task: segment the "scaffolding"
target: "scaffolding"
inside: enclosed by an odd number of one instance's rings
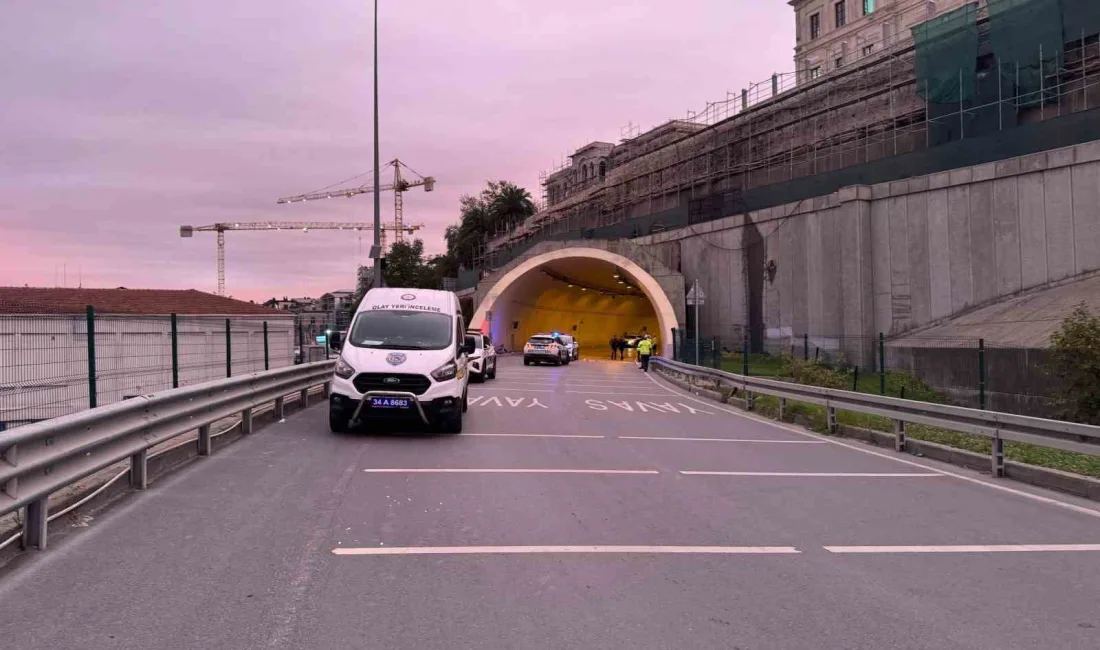
[[[1100,107],[1100,21],[1092,15],[1091,0],[989,0],[979,11],[975,3],[945,15],[915,28],[877,52],[810,80],[804,73],[776,74],[722,100],[622,142],[614,148],[606,178],[590,180],[554,202],[524,222],[490,240],[479,266],[498,267],[541,240],[593,237],[635,237],[788,202],[790,194],[781,190],[796,181],[811,187],[817,176],[947,144]],[[1037,35],[1026,25],[1047,24],[1060,5],[1065,18],[1060,47],[1052,53],[1049,33]],[[1075,11],[1086,18],[1070,23]],[[974,56],[959,55],[972,45]],[[544,182],[563,169],[542,175]]]

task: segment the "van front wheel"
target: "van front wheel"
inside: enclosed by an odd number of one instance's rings
[[[459,434],[462,432],[463,420],[463,408],[455,408],[452,413],[442,418],[439,425],[440,430],[444,433],[453,434]]]
[[[335,434],[343,434],[350,432],[350,418],[343,409],[337,409],[330,407],[329,414],[329,419],[330,431]]]

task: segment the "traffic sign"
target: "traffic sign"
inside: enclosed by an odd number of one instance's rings
[[[687,305],[704,305],[707,297],[704,291],[696,283],[687,294]]]

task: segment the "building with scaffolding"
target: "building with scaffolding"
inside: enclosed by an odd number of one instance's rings
[[[798,72],[776,74],[694,112],[612,146],[596,142],[579,149],[568,166],[543,176],[543,210],[488,241],[478,267],[499,266],[535,243],[548,239],[634,237],[831,193],[847,185],[895,180],[1094,139],[1095,119],[1051,124],[1041,139],[1023,127],[1085,112],[1100,105],[1097,77],[1100,73],[1100,9],[1093,0],[990,0],[985,6],[973,1],[899,33],[894,42],[800,84]],[[965,141],[962,153],[941,147]]]
[[[841,69],[854,60],[876,56],[892,47],[901,39],[905,38],[913,27],[934,17],[965,5],[968,0],[789,0],[795,12],[795,67],[800,82],[815,80],[823,74]]]

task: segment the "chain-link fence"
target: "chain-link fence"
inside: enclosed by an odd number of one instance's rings
[[[676,330],[673,345],[675,360],[750,376],[769,377],[815,385],[928,401],[939,401],[977,408],[1042,416],[1052,416],[1051,399],[1060,388],[1046,370],[1050,359],[1048,351],[988,343],[981,338],[912,336],[901,337],[800,334],[765,336],[761,352],[751,352],[749,332],[731,339],[701,336],[697,342],[688,330]]]
[[[221,378],[282,367],[301,361],[296,339],[302,327],[292,316],[265,319],[253,317],[100,315],[92,308],[82,315],[0,315],[0,431],[174,387],[191,385]],[[327,346],[314,344],[306,347],[305,361],[325,359]]]

